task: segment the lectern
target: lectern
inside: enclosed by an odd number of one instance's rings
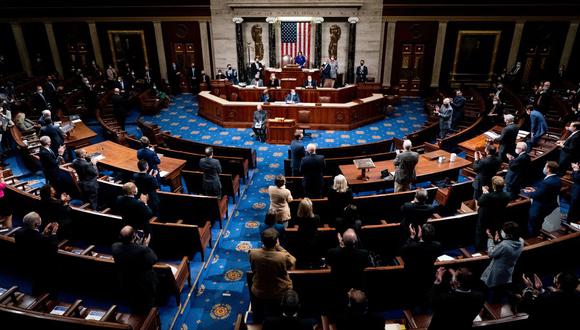
[[[274,119],[268,119],[267,124],[267,143],[274,144],[290,144],[296,129],[296,121],[293,119],[276,118]]]

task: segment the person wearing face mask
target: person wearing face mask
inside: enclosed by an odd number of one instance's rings
[[[312,89],[316,89],[317,84],[315,80],[313,80],[311,75],[309,75],[308,74],[307,79],[304,83],[303,87],[306,88]]]
[[[493,142],[499,143],[499,153],[502,161],[508,161],[507,154],[513,154],[515,149],[516,143],[517,138],[519,130],[519,126],[514,123],[514,115],[508,114],[504,116],[504,121],[506,125],[502,130],[501,135]]]
[[[550,110],[551,92],[550,87],[551,85],[549,81],[545,81],[542,86],[539,92],[539,95],[536,100],[535,106],[544,114],[545,114]]]
[[[37,86],[37,88],[36,92],[33,97],[33,106],[38,112],[42,111],[46,109],[50,109],[51,107],[48,98],[44,95],[42,86]]]
[[[306,63],[306,59],[302,52],[300,50],[295,58],[295,64],[299,65],[300,68],[303,68]]]
[[[504,191],[504,179],[499,176],[494,176],[491,180],[493,190],[489,190],[489,186],[483,186],[481,196],[478,200],[478,218],[476,228],[475,246],[477,251],[484,251],[486,247],[486,231],[489,230],[492,232],[498,231],[505,220],[505,214],[506,208],[511,199],[510,193]]]
[[[572,177],[573,183],[570,194],[571,195],[570,200],[570,205],[567,218],[567,222],[580,222],[580,163],[572,163]]]
[[[572,162],[578,162],[580,159],[580,134],[577,132],[580,128],[580,122],[576,121],[571,123],[567,128],[570,133],[566,139],[557,141],[556,144],[560,149],[559,164],[560,175],[564,175],[569,168]]]
[[[263,87],[263,81],[264,80],[260,79],[260,74],[258,73],[256,73],[253,80],[251,81],[250,85],[256,87]]]
[[[487,115],[491,120],[494,123],[500,124],[503,120],[503,105],[500,101],[499,97],[493,95],[492,106]]]
[[[217,75],[216,73],[215,79],[218,80],[226,79],[226,77],[223,73],[221,69],[219,71],[218,69]]]
[[[365,82],[367,81],[368,69],[366,65],[365,64],[364,60],[361,60],[360,63],[360,67],[359,65],[356,69],[356,82]]]
[[[227,68],[225,74],[225,75],[228,80],[229,81],[233,83],[231,84],[238,85],[238,82],[239,84],[237,70],[232,68],[233,67],[229,64],[228,63]]]
[[[323,61],[321,68],[322,84],[324,85],[325,80],[331,78],[330,74],[331,70],[331,68],[330,64],[326,61],[324,63]]]
[[[456,96],[452,100],[451,104],[453,108],[453,113],[451,126],[454,131],[457,130],[457,127],[459,123],[462,119],[464,115],[464,108],[466,100],[466,99],[463,95],[461,90],[457,90],[456,92]]]
[[[548,132],[548,126],[546,121],[543,115],[536,109],[529,105],[526,108],[526,112],[530,118],[530,122],[531,130],[530,129],[531,136],[529,141],[529,145],[530,149],[538,143],[542,136]]]
[[[294,89],[293,88],[290,92],[290,94],[288,94],[285,100],[286,103],[289,104],[293,104],[300,103],[300,99],[298,95]]]
[[[439,128],[440,130],[439,135],[439,139],[444,139],[451,127],[451,123],[453,114],[453,109],[451,105],[451,101],[449,98],[445,98],[441,107],[437,106],[435,108],[434,114],[439,115]]]
[[[526,170],[528,169],[531,162],[531,158],[527,152],[527,144],[524,142],[518,142],[515,151],[515,156],[511,154],[506,154],[509,161],[508,171],[505,177],[505,191],[510,193],[512,199],[515,199],[519,195],[522,184],[525,180],[526,174]]]
[[[280,87],[280,82],[278,78],[277,80],[275,73],[271,73],[269,83],[268,82],[269,87],[273,88]]]
[[[503,96],[502,92],[503,90],[503,86],[502,84],[498,84],[496,88],[496,93],[495,91],[494,96],[501,100],[502,95]]]
[[[548,161],[543,170],[545,178],[534,187],[528,187],[524,189],[524,192],[529,194],[529,197],[533,200],[529,212],[529,219],[528,228],[530,235],[535,236],[539,235],[545,217],[551,214],[555,209],[559,207],[558,202],[558,198],[561,187],[561,179],[557,176],[558,164],[553,161]]]
[[[493,234],[489,230],[487,231],[488,239],[487,246],[488,252],[491,262],[482,274],[481,279],[491,291],[492,295],[491,302],[500,302],[510,290],[513,272],[517,261],[523,251],[524,241],[519,234],[519,226],[514,222],[505,222],[500,231]]]

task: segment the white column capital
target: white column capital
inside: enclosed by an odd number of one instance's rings
[[[322,17],[315,17],[314,19],[314,23],[319,24],[320,24],[324,22],[324,18]]]
[[[233,17],[232,20],[233,23],[238,24],[242,23],[245,20],[241,17]]]
[[[355,24],[359,22],[359,18],[357,17],[350,17],[349,16],[348,21],[351,24]]]
[[[267,23],[272,24],[276,22],[276,17],[267,17],[265,20]]]

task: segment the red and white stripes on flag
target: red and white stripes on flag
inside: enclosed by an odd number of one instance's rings
[[[281,22],[281,53],[282,57],[287,55],[294,58],[301,50],[307,61],[310,60],[311,26],[311,22]]]

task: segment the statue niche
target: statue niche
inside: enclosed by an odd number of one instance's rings
[[[336,25],[331,25],[329,29],[330,35],[330,40],[328,49],[328,53],[329,57],[335,56],[333,57],[337,59],[337,52],[338,42],[341,36],[341,29],[338,25],[334,24]]]
[[[264,56],[264,46],[262,40],[262,28],[260,25],[256,24],[252,26],[251,31],[252,38],[254,42],[255,48],[255,57],[262,61]]]

